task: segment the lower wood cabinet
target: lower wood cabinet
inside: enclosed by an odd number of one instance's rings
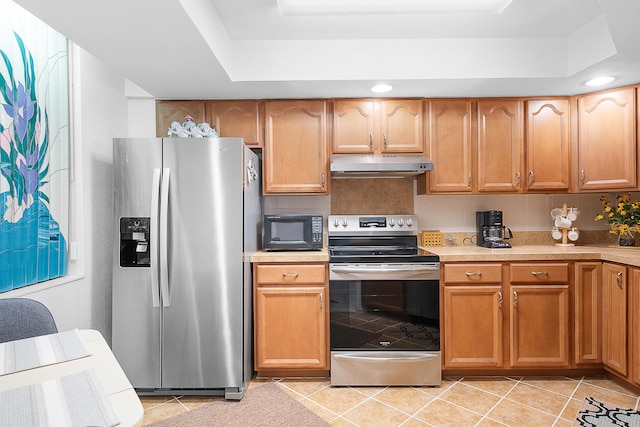
[[[573,279],[569,263],[508,263],[444,264],[443,309],[443,352],[444,368],[458,369],[487,368],[549,368],[562,369],[571,367],[570,298]]]
[[[294,375],[299,371],[329,370],[328,315],[328,300],[327,263],[309,264],[254,264],[254,358],[255,370],[259,373],[285,375],[287,371]]]
[[[575,262],[574,304],[574,363],[580,367],[591,364],[597,366],[601,365],[602,361],[602,288],[601,284],[602,270],[602,262]]]
[[[627,354],[627,307],[628,301],[627,266],[604,262],[603,267],[603,359],[605,367],[625,377],[628,373]]]
[[[446,368],[468,368],[503,367],[503,321],[502,265],[498,263],[487,263],[485,264],[444,264],[443,310],[444,316],[442,328],[443,336],[443,363]]]
[[[629,304],[631,317],[630,341],[631,349],[631,382],[640,387],[640,300],[640,268],[630,268],[629,280],[630,302]]]
[[[569,285],[547,284],[549,285],[510,285],[510,367],[543,367],[569,368]]]

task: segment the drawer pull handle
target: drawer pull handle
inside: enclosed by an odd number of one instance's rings
[[[622,282],[622,278],[623,272],[621,271],[617,273],[616,282],[619,288],[622,289],[623,289]]]
[[[532,275],[536,276],[541,275],[548,275],[548,272],[544,271],[532,271]]]
[[[479,271],[476,271],[472,272],[465,272],[465,275],[469,277],[472,276],[480,276],[483,274]]]
[[[518,306],[518,296],[516,291],[513,292],[514,298],[514,308],[517,308]]]
[[[503,297],[502,292],[499,291],[498,293],[499,301],[499,306],[497,307],[502,308],[503,302]]]
[[[282,273],[282,276],[285,277],[299,277],[299,274],[297,273]]]

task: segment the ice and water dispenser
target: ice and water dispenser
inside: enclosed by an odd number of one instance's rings
[[[120,267],[150,267],[150,217],[122,217],[120,220]]]

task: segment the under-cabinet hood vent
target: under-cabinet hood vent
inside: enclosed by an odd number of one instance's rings
[[[420,155],[347,155],[343,156],[331,156],[331,177],[342,178],[384,178],[395,177],[400,178],[418,175],[433,169],[433,164],[427,157]]]

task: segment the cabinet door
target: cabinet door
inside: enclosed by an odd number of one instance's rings
[[[194,101],[190,100],[184,101],[156,100],[156,136],[161,137],[166,137],[172,122],[176,121],[182,124],[186,116],[190,115],[197,124],[205,121],[205,101]]]
[[[472,135],[471,131],[472,115],[472,102],[467,100],[429,100],[427,104],[427,155],[434,163],[434,169],[418,179],[428,179],[429,185],[429,192],[439,192],[470,193],[472,189]]]
[[[603,329],[602,333],[603,351],[603,361],[606,367],[617,372],[623,376],[627,376],[627,274],[626,267],[610,263],[603,263]]]
[[[448,368],[469,367],[501,367],[503,363],[503,336],[502,332],[503,318],[503,297],[500,285],[479,285],[475,286],[444,286],[444,328],[443,350],[444,366]]]
[[[424,153],[423,106],[423,101],[415,99],[404,99],[400,100],[380,100],[380,127],[382,142],[381,153]]]
[[[332,152],[335,154],[347,154],[352,153],[373,154],[374,150],[374,140],[379,132],[375,118],[375,104],[373,100],[335,100],[333,103],[333,131]]]
[[[569,154],[570,134],[569,99],[555,99],[553,100],[531,100],[526,102],[526,169],[527,177],[523,177],[526,181],[526,187],[528,191],[569,190],[569,169],[570,161]]]
[[[518,192],[521,187],[521,161],[523,139],[522,120],[522,101],[514,100],[480,100],[478,104],[478,120],[477,175],[479,192]]]
[[[511,304],[510,313],[510,333],[511,367],[520,367],[551,366],[560,368],[569,366],[569,285],[544,285],[540,286],[528,285],[510,285],[510,300]]]
[[[574,341],[574,361],[576,365],[589,364],[598,364],[602,362],[601,347],[601,330],[602,296],[601,288],[602,262],[576,262],[575,267],[575,292],[574,315],[575,334]]]
[[[263,186],[265,194],[290,193],[328,193],[326,122],[326,101],[312,100],[310,101],[270,101],[265,103],[265,146],[263,152]]]
[[[246,100],[248,101],[210,101],[205,104],[205,109],[207,121],[218,133],[222,137],[242,137],[247,145],[255,147],[262,147],[262,128],[259,104],[259,101]]]
[[[601,93],[585,95],[578,98],[579,122],[578,149],[578,189],[583,190],[637,189],[637,166],[635,108],[635,88],[625,88]]]
[[[276,369],[328,369],[328,350],[326,322],[326,299],[324,286],[277,286],[271,287],[257,286],[255,296],[255,334],[255,370]]]
[[[632,350],[632,380],[636,385],[640,385],[640,310],[637,308],[640,307],[640,268],[634,268],[630,270],[630,280],[629,284],[631,294],[629,307],[631,312],[632,320],[632,325],[629,336],[629,340]]]

